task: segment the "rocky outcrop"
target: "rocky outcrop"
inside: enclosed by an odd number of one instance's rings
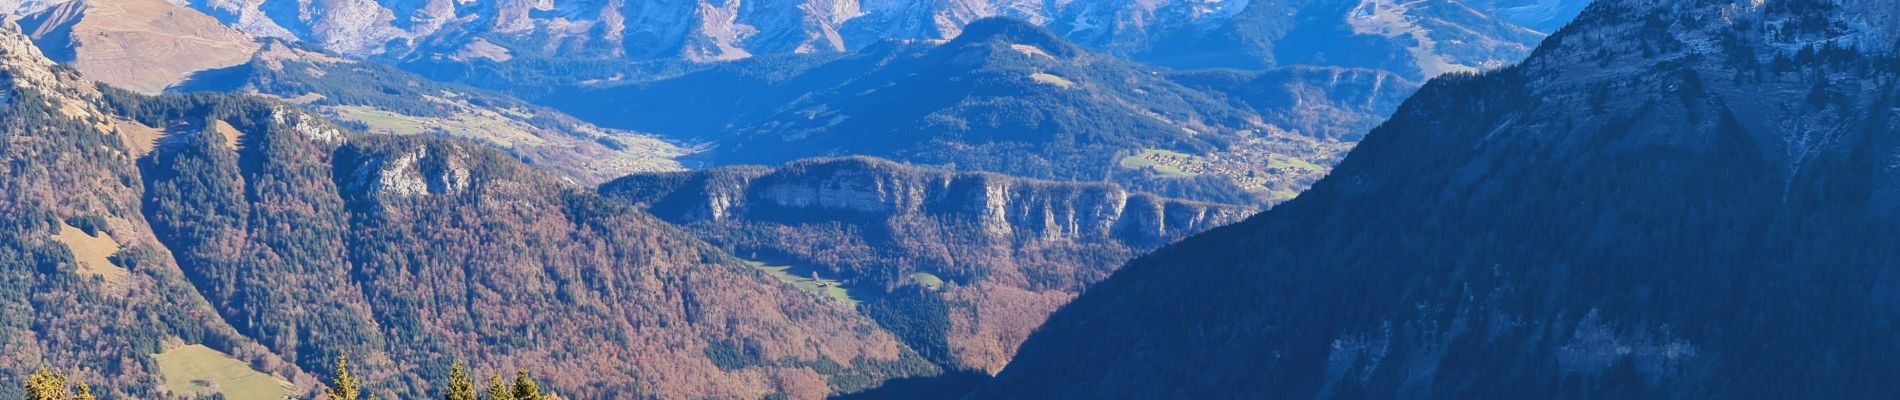
[[[985,173],[962,173],[906,166],[872,158],[839,158],[797,162],[778,169],[739,167],[670,175],[629,177],[605,186],[602,191],[647,204],[655,214],[679,223],[747,221],[799,221],[815,215],[837,215],[846,220],[874,220],[904,218],[936,218],[977,222],[979,230],[997,237],[1030,241],[1053,240],[1093,243],[1113,243],[1138,248],[1149,248],[1244,218],[1250,211],[1240,207],[1163,198],[1106,184],[1067,183],[1024,179]]]
[[[993,373],[1010,361],[1018,344],[1055,309],[1136,255],[1194,233],[1237,221],[1252,211],[1243,208],[1163,198],[1104,184],[1065,183],[914,167],[868,158],[805,160],[779,168],[737,167],[687,173],[636,175],[602,186],[602,193],[645,205],[649,211],[732,253],[772,263],[798,266],[800,273],[837,281],[863,303],[859,308],[936,363],[949,369]]]

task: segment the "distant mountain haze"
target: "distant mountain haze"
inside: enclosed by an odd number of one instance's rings
[[[1424,78],[1447,72],[1497,68],[1520,58],[1543,35],[1492,14],[1494,8],[1561,17],[1568,2],[1491,3],[1473,7],[1457,1],[1201,1],[1077,3],[890,2],[786,4],[659,2],[620,4],[494,2],[386,5],[366,0],[288,4],[274,1],[192,3],[209,17],[157,0],[84,0],[55,5],[20,4],[37,42],[92,78],[152,94],[159,90],[259,92],[306,104],[355,128],[381,133],[450,135],[488,143],[528,161],[562,170],[580,182],[597,183],[628,173],[677,168],[676,157],[701,165],[774,164],[812,157],[859,155],[1049,179],[1109,182],[1171,196],[1253,206],[1292,198],[1325,172]],[[404,63],[424,77],[464,82],[518,94],[582,117],[583,122],[511,102],[503,96],[429,84],[388,68],[351,62],[270,40],[261,45],[236,32],[297,40],[345,54]],[[168,19],[128,33],[92,33],[99,26],[123,27],[126,14]],[[211,57],[166,47],[163,43],[195,43],[222,40]],[[585,122],[647,132],[701,149],[695,153],[655,138],[599,129]],[[638,66],[636,60],[737,61],[710,65]],[[504,65],[513,72],[484,78],[460,73]],[[1156,67],[1232,67],[1256,72],[1202,70],[1177,72]],[[471,101],[431,92],[472,94],[489,100]],[[135,68],[112,65],[134,59],[146,61]],[[654,72],[670,79],[640,82]],[[142,6],[136,14],[107,11]]]
[[[300,44],[267,38],[260,49],[247,63],[200,73],[170,89],[176,93],[236,93],[259,94],[282,100],[329,117],[346,126],[369,133],[450,137],[490,145],[526,162],[556,172],[576,182],[591,185],[638,172],[669,171],[682,168],[675,159],[691,151],[650,135],[601,128],[575,119],[554,110],[536,106],[502,94],[459,85],[434,82],[390,66],[327,54]]]
[[[1261,68],[1302,64],[1388,69],[1416,80],[1459,68],[1495,68],[1514,61],[1588,2],[1581,0],[1295,0],[1033,1],[1015,0],[713,1],[693,0],[641,1],[576,0],[390,1],[368,0],[300,1],[284,0],[235,0],[188,3],[231,28],[253,36],[295,39],[348,55],[405,58],[447,57],[463,60],[506,61],[517,58],[725,61],[764,55],[850,52],[887,40],[934,40],[954,38],[969,24],[988,17],[1007,17],[1047,26],[1064,38],[1102,52],[1163,66]],[[48,8],[59,2],[23,2],[9,6],[28,13]]]
[[[956,39],[942,44],[889,42],[843,58],[765,57],[728,63],[675,78],[643,83],[574,88],[576,95],[544,98],[541,102],[607,126],[644,131],[709,144],[690,160],[715,164],[778,164],[809,157],[867,155],[908,162],[1045,179],[1109,182],[1169,196],[1244,205],[1268,204],[1290,198],[1324,173],[1363,131],[1380,121],[1417,83],[1373,69],[1306,68],[1253,72],[1227,70],[1187,72],[1161,70],[1088,51],[1029,23],[1005,19],[986,19],[970,26]]]

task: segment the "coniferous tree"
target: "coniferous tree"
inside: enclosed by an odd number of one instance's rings
[[[97,400],[86,383],[73,383],[67,376],[45,369],[41,369],[32,375],[24,385],[26,400]],[[68,391],[70,385],[72,392]]]
[[[486,391],[486,396],[485,400],[514,400],[514,396],[505,385],[501,377],[497,374],[491,377],[489,385]]]
[[[540,400],[542,395],[537,382],[535,382],[526,369],[519,369],[512,390],[514,400]]]
[[[445,400],[477,400],[476,391],[473,385],[472,380],[464,367],[460,363],[453,365],[446,388]]]
[[[339,354],[334,371],[335,376],[330,387],[326,387],[323,392],[328,400],[358,400],[361,396],[361,390],[360,383],[355,380],[348,369],[347,357]],[[372,394],[367,400],[376,400],[376,396]]]
[[[92,393],[88,384],[82,383],[77,383],[75,390],[75,394],[72,399],[75,400],[96,400],[96,397]]]
[[[41,369],[29,377],[24,387],[27,400],[65,400],[66,394],[67,378],[51,371],[46,369]]]

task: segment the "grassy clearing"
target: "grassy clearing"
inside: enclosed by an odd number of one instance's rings
[[[933,274],[922,272],[914,272],[909,275],[909,284],[920,285],[932,290],[940,289],[944,282],[941,278]]]
[[[1065,89],[1071,89],[1075,86],[1074,82],[1062,77],[1050,74],[1040,72],[1031,75],[1031,78],[1038,83],[1056,86]]]
[[[424,133],[428,131],[428,123],[416,118],[366,107],[348,106],[344,107],[335,107],[337,116],[344,119],[359,122],[368,126],[372,132],[405,135],[411,135]]]
[[[284,98],[280,97],[283,101],[298,105],[308,105],[327,98],[324,95],[316,93],[305,93],[305,94],[295,97]]]
[[[1269,156],[1269,168],[1284,170],[1287,169],[1313,173],[1325,172],[1325,168],[1319,165],[1300,159],[1276,155]]]
[[[99,276],[109,283],[123,283],[129,276],[129,271],[110,262],[110,257],[118,252],[121,247],[110,235],[102,231],[96,237],[88,234],[83,230],[62,222],[59,233],[51,237],[56,241],[66,246],[76,259],[81,274]]]
[[[238,129],[226,121],[222,120],[213,121],[212,129],[219,133],[224,138],[226,148],[232,150],[237,150],[241,142],[245,138],[246,133]]]
[[[860,303],[845,286],[843,282],[822,277],[807,268],[801,268],[785,265],[770,265],[763,262],[747,260],[747,264],[764,272],[782,282],[790,284],[802,290],[828,297],[842,304],[854,307]]]
[[[207,396],[214,394],[222,394],[224,398],[232,400],[279,400],[291,395],[291,384],[275,377],[252,369],[245,363],[202,345],[189,345],[154,355],[163,381],[162,390],[184,397]]]
[[[485,111],[460,113],[445,118],[419,117],[359,106],[340,106],[330,108],[337,117],[366,124],[372,133],[407,135],[423,134],[438,131],[457,136],[490,142],[506,147],[522,145],[533,146],[544,144],[545,140],[531,132],[531,128],[500,113]]]
[[[1014,50],[1031,58],[1038,57],[1053,59],[1054,57],[1039,47],[1021,44],[1013,44],[1009,46]]]
[[[134,121],[123,119],[114,119],[115,123],[118,127],[123,140],[134,158],[143,158],[155,149],[158,141],[163,135],[163,131]]]
[[[1145,169],[1154,171],[1170,177],[1191,177],[1199,174],[1192,172],[1198,168],[1205,168],[1206,162],[1203,158],[1189,154],[1171,151],[1154,149],[1146,149],[1136,155],[1123,158],[1120,163],[1121,168],[1140,170]]]

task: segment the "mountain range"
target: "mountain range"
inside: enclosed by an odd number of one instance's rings
[[[540,102],[596,123],[706,143],[706,150],[687,159],[696,163],[773,165],[815,156],[869,155],[908,162],[1045,179],[1112,182],[1132,188],[1191,199],[1250,205],[1285,200],[1322,175],[1359,135],[1385,115],[1417,85],[1395,75],[1372,70],[1308,68],[1255,72],[1233,71],[1176,72],[1159,70],[1087,51],[1053,35],[1048,29],[1013,20],[989,19],[968,26],[957,39],[944,43],[888,44],[843,58],[814,60],[804,56],[767,57],[730,63],[675,78],[645,83],[580,87]]]
[[[891,0],[758,2],[741,0],[0,0],[0,379],[0,398],[171,398],[353,398],[477,398],[469,373],[525,400],[635,398],[1860,398],[1880,396],[1895,374],[1900,213],[1900,5],[1868,0]]]
[[[1485,74],[1444,77],[1428,84],[1358,146],[1336,170],[1301,197],[1239,224],[1199,235],[1135,261],[1054,315],[978,398],[1133,397],[1759,398],[1856,397],[1882,392],[1883,377],[1896,371],[1893,322],[1895,214],[1896,81],[1897,8],[1890,3],[1841,0],[1733,1],[1604,0],[1593,5],[1521,65]]]
[[[1293,197],[1325,172],[1424,78],[1450,71],[1497,68],[1521,57],[1543,35],[1497,13],[1564,17],[1572,1],[1462,3],[1458,1],[1145,2],[1044,4],[995,2],[805,4],[791,8],[753,3],[530,4],[509,0],[487,3],[380,4],[372,1],[171,3],[155,0],[76,0],[62,3],[22,3],[13,10],[41,47],[90,78],[151,94],[162,90],[264,93],[302,104],[356,128],[379,133],[446,135],[488,143],[533,163],[558,169],[580,182],[599,183],[628,173],[678,168],[677,157],[692,165],[776,164],[812,157],[870,155],[917,163],[1046,179],[1107,182],[1171,196],[1249,206],[1273,204]],[[650,40],[682,42],[669,51],[637,50]],[[513,94],[581,117],[574,119],[509,98]],[[412,75],[349,55],[400,62]],[[425,78],[463,82],[505,93],[431,82]],[[659,137],[601,129],[592,124],[649,132]],[[1171,70],[1164,67],[1235,67],[1239,70]],[[707,65],[670,64],[751,58]]]
[[[1047,26],[1062,37],[1099,51],[1160,66],[1261,68],[1304,64],[1385,69],[1416,79],[1465,68],[1495,68],[1513,62],[1587,3],[1580,0],[1326,0],[1244,1],[1238,0],[1088,1],[961,0],[916,2],[903,0],[770,2],[683,0],[654,2],[485,0],[464,2],[440,0],[408,2],[368,0],[299,1],[281,0],[220,0],[181,2],[246,35],[300,40],[340,54],[400,59],[435,58],[505,62],[518,59],[586,59],[724,61],[774,54],[849,53],[886,40],[937,40],[957,37],[968,24],[987,18],[1005,17]],[[4,5],[14,15],[71,7],[69,1],[22,1]]]
[[[400,2],[365,0],[297,3],[253,0],[204,3],[197,7],[252,35],[299,38],[345,54],[404,57],[446,55],[501,61],[517,57],[679,59],[700,62],[731,60],[771,54],[848,52],[893,39],[947,39],[959,36],[966,25],[988,17],[1007,17],[1047,26],[1067,39],[1113,54],[1160,65],[1183,67],[1263,67],[1317,62],[1333,66],[1388,67],[1416,80],[1458,68],[1494,68],[1514,61],[1544,34],[1515,24],[1515,20],[1545,26],[1574,13],[1578,1],[1508,2],[1480,1],[1477,8],[1456,0],[1399,1],[1379,0],[1222,1],[1208,0],[1051,2],[1012,0],[794,2],[698,1],[630,2],[611,1],[533,2],[523,0]]]

